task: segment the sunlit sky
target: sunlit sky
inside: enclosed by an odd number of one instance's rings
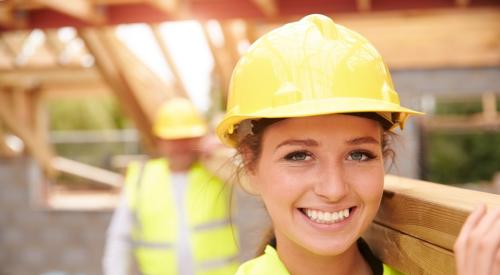
[[[194,103],[201,111],[205,112],[209,107],[209,95],[211,84],[211,73],[214,63],[209,47],[203,33],[202,25],[195,21],[182,21],[165,23],[160,25],[160,32],[165,42],[176,65],[184,85],[190,97]],[[122,25],[117,28],[117,35],[129,48],[136,55],[154,72],[162,79],[167,82],[171,82],[173,77],[169,67],[162,55],[159,45],[156,42],[151,29],[146,24],[133,24],[131,25]],[[215,34],[215,40],[219,39]]]

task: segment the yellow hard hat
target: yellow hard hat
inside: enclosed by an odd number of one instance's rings
[[[241,122],[248,119],[310,116],[335,113],[376,112],[395,126],[399,125],[402,129],[409,114],[420,114],[420,113],[400,106],[399,96],[394,89],[390,74],[380,55],[369,41],[356,32],[335,23],[329,18],[322,15],[314,14],[305,17],[299,21],[287,24],[266,34],[256,41],[242,57],[236,65],[231,78],[228,96],[227,112],[215,131],[224,144],[236,147],[235,132]]]
[[[179,98],[174,98],[167,101],[161,105],[156,113],[153,129],[154,134],[159,138],[168,139],[176,139],[200,137],[207,133],[207,125],[201,115],[191,101],[185,98],[177,97]]]

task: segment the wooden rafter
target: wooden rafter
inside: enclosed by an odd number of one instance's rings
[[[356,4],[359,11],[369,11],[371,8],[371,0],[356,0]]]
[[[102,78],[97,69],[93,68],[70,67],[58,68],[51,67],[53,68],[23,68],[12,70],[0,70],[0,83],[7,83],[12,86],[23,86],[38,85],[42,86],[49,85],[79,85],[83,83],[92,83],[101,82]]]
[[[164,92],[167,87],[157,88],[152,88],[153,90],[147,91],[141,95],[139,91],[141,83],[146,85],[148,81],[156,82],[150,78],[137,81],[136,77],[146,77],[151,76],[147,70],[143,68],[144,64],[138,63],[115,36],[114,29],[105,28],[103,29],[83,29],[79,31],[79,35],[85,42],[88,50],[92,53],[96,60],[96,63],[103,77],[112,89],[126,112],[132,119],[140,132],[146,148],[149,152],[154,152],[155,145],[156,141],[151,132],[155,106],[144,104],[159,104],[164,100],[159,98],[154,93]],[[140,100],[146,97],[148,97],[148,101]]]
[[[13,2],[9,1],[5,2],[0,2],[0,26],[10,26],[14,24],[13,7]]]
[[[232,26],[231,22],[225,21],[227,22],[221,22],[221,29],[224,36],[224,40],[225,42],[224,44],[226,52],[229,53],[231,67],[235,65],[240,56],[239,52],[238,51],[237,39],[235,37]]]
[[[41,166],[46,174],[51,177],[55,175],[56,173],[51,164],[54,154],[52,149],[48,144],[37,138],[39,135],[31,128],[27,124],[19,123],[19,119],[16,114],[15,110],[9,102],[12,102],[12,92],[5,90],[0,90],[0,118],[10,131],[22,140],[28,150],[38,162]]]
[[[277,16],[278,14],[278,5],[276,0],[252,0],[254,3],[261,11],[264,14],[269,18],[273,18]]]
[[[206,39],[214,60],[214,66],[215,72],[219,82],[220,90],[221,88],[224,99],[227,92],[228,86],[231,72],[232,68],[230,64],[228,64],[228,53],[222,48],[218,48],[213,41],[208,30],[207,22],[203,26],[203,32]]]
[[[93,166],[61,157],[55,157],[51,163],[55,170],[65,173],[80,177],[86,179],[109,186],[114,187],[121,187],[123,183],[124,179],[122,175],[103,169]]]
[[[470,2],[472,1],[470,0],[455,0],[456,5],[460,7],[465,7],[469,6]]]
[[[96,9],[92,1],[86,0],[72,0],[70,5],[66,0],[32,0],[36,2],[43,5],[68,15],[79,19],[92,24],[101,24],[105,22],[104,17],[100,11],[101,10]]]
[[[58,39],[57,34],[55,30],[45,30],[44,32],[46,39],[46,43],[48,47],[53,54],[56,58],[56,62],[61,65],[61,57],[60,59],[61,54],[65,48],[65,45]]]
[[[188,94],[184,85],[176,64],[162,36],[158,24],[149,25],[155,38],[155,39],[159,46],[162,54],[167,63],[174,78],[174,85],[181,95],[188,97]]]
[[[497,118],[500,119],[500,115],[498,114],[496,97],[495,93],[491,92],[483,94],[481,100],[482,100],[483,112],[483,116],[486,121],[495,121]]]
[[[179,12],[180,6],[180,1],[182,0],[148,0],[152,5],[158,8],[166,13],[170,15],[174,15],[174,16]]]
[[[0,120],[0,156],[3,156],[12,157],[16,155],[16,152],[11,148],[7,145],[6,140],[7,136],[3,125],[2,120]]]

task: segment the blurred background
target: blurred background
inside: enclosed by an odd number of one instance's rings
[[[0,0],[0,274],[100,274],[105,233],[122,184],[124,168],[131,161],[154,155],[155,141],[150,130],[154,113],[160,103],[174,96],[188,96],[214,125],[223,113],[231,71],[239,57],[254,40],[272,28],[311,13],[321,13],[367,37],[381,53],[389,67],[403,105],[426,112],[426,116],[411,120],[404,135],[395,141],[396,159],[390,170],[392,174],[500,194],[500,0],[428,0],[412,1],[390,0],[79,0]]]

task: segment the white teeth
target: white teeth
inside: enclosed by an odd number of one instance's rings
[[[312,220],[319,223],[334,223],[339,222],[343,220],[348,217],[349,217],[349,209],[346,209],[335,212],[327,212],[318,210],[306,209],[304,210],[305,214]]]

